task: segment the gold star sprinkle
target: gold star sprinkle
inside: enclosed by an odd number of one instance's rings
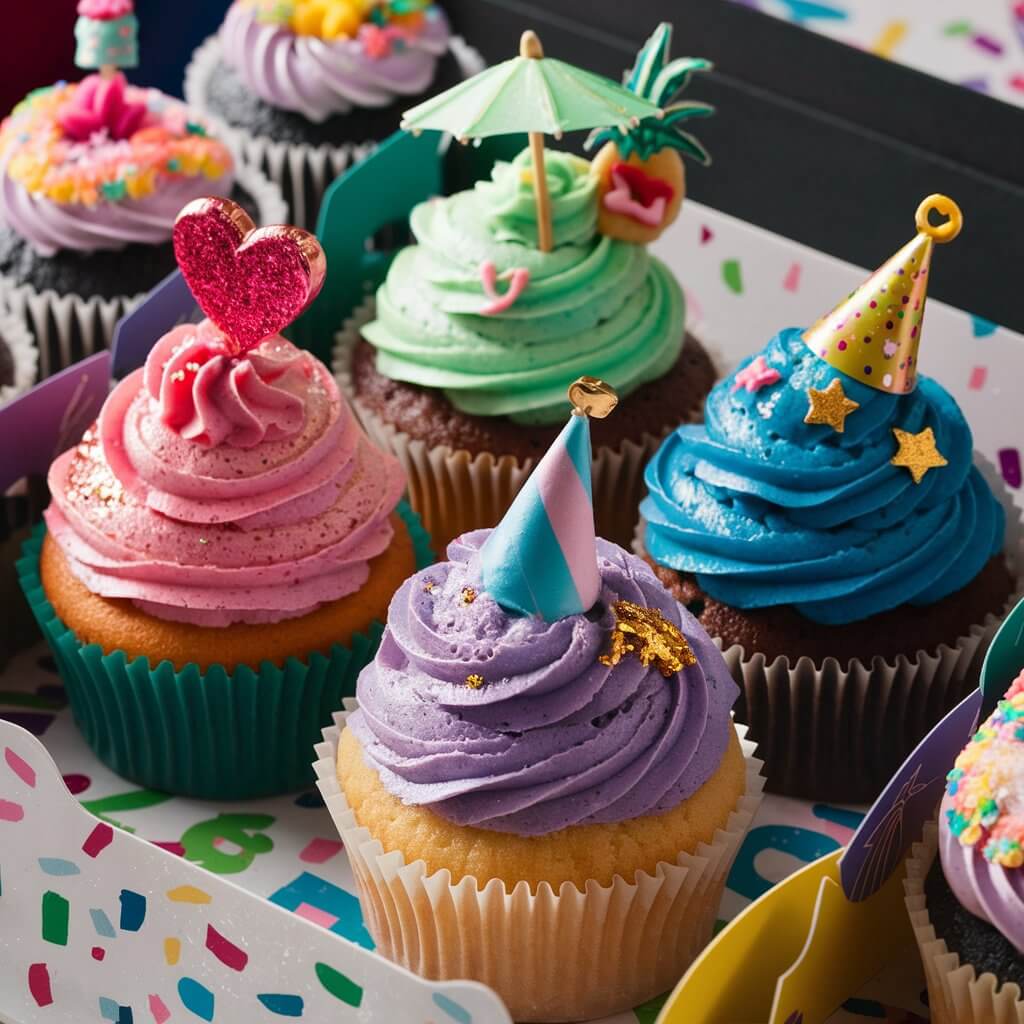
[[[477,690],[481,688],[485,685],[485,680],[483,676],[477,673],[467,675],[465,682],[466,686],[473,690]]]
[[[929,427],[916,434],[896,428],[892,429],[899,446],[898,451],[890,461],[892,465],[909,469],[915,484],[919,484],[929,469],[945,466],[949,463],[937,449],[933,429]]]
[[[846,417],[859,407],[859,403],[846,397],[840,380],[836,377],[825,390],[807,388],[809,407],[804,422],[813,425],[817,424],[829,426],[838,433],[844,433]]]
[[[423,590],[427,593],[431,593],[435,587],[435,583],[429,580],[425,582]]]
[[[611,636],[611,647],[609,652],[599,658],[601,663],[610,667],[616,666],[625,654],[635,653],[645,668],[653,663],[666,678],[680,671],[685,667],[696,664],[697,659],[684,635],[656,609],[643,607],[628,601],[618,601],[613,606],[616,624]]]
[[[477,592],[472,588],[466,587],[461,590],[461,599],[463,604],[470,605],[477,599]]]

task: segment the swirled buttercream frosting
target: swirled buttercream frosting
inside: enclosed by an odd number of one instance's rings
[[[949,777],[939,816],[939,851],[943,872],[954,894],[965,909],[996,928],[1024,956],[1024,673],[1020,674],[992,714],[960,754]]]
[[[208,133],[183,104],[155,90],[127,86],[121,76],[109,82],[92,75],[83,81],[34,90],[0,126],[0,220],[45,256],[61,250],[90,251],[120,249],[134,242],[155,245],[169,241],[177,212],[190,201],[213,192],[229,194],[234,182],[233,160],[228,149]]]
[[[642,560],[603,540],[596,542],[602,591],[592,610],[553,621],[507,613],[482,589],[478,553],[490,531],[475,531],[451,543],[447,560],[413,576],[395,594],[379,654],[360,676],[357,692],[360,707],[347,721],[387,790],[404,802],[427,807],[454,823],[525,835],[544,834],[576,824],[615,822],[670,810],[698,790],[719,767],[731,730],[730,710],[738,691],[719,652],[695,619],[672,599]],[[604,660],[615,625],[612,607],[619,600],[656,610],[683,633],[696,658],[668,676],[634,656]]]
[[[448,22],[440,9],[433,5],[408,24],[381,27],[366,22],[352,38],[325,39],[314,35],[298,34],[291,25],[261,19],[256,5],[236,0],[229,9],[219,34],[225,61],[255,94],[275,108],[297,112],[316,124],[356,108],[384,107],[399,97],[415,96],[425,91],[434,79],[437,63],[447,50],[449,38]]]
[[[243,357],[233,356],[212,324],[178,326],[155,345],[145,365],[118,384],[80,444],[55,459],[48,478],[53,500],[44,516],[73,573],[96,595],[130,600],[153,617],[214,627],[236,623],[271,623],[295,617],[359,590],[369,577],[369,561],[386,549],[394,534],[389,519],[402,494],[405,480],[396,459],[372,447],[339,394],[327,368],[280,336],[269,338]]]
[[[825,624],[849,623],[904,604],[930,605],[964,587],[1003,546],[1006,513],[973,463],[973,437],[955,399],[935,381],[923,376],[915,391],[896,396],[862,384],[824,362],[805,344],[798,329],[786,329],[710,392],[703,426],[683,426],[667,438],[645,469],[649,496],[641,506],[647,551],[660,565],[695,575],[700,586],[716,600],[742,609],[791,604],[808,619]],[[822,421],[809,423],[809,388],[824,392],[838,382],[855,409],[846,415],[842,433]],[[942,454],[918,479],[902,454],[898,431]]]
[[[685,306],[682,291],[667,267],[640,246],[597,234],[597,184],[587,161],[559,152],[546,152],[545,166],[552,207],[553,250],[545,253],[537,249],[534,191],[529,153],[525,151],[512,162],[497,162],[490,177],[469,190],[417,205],[410,218],[417,244],[399,252],[377,294],[376,319],[363,328],[363,335],[377,350],[377,371],[392,379],[443,390],[455,407],[469,414],[509,416],[523,422],[557,422],[563,414],[565,386],[583,373],[602,377],[623,396],[667,372],[678,358],[684,339]]]

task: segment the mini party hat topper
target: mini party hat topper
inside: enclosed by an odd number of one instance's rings
[[[75,27],[76,47],[75,62],[78,67],[88,70],[100,70],[103,77],[113,78],[118,68],[135,68],[139,63],[138,41],[138,22],[134,12],[133,0],[80,0],[77,7],[78,18]]]
[[[803,338],[812,351],[838,370],[876,389],[895,394],[911,392],[916,385],[918,351],[927,294],[927,281],[934,244],[950,242],[960,233],[963,219],[959,206],[948,197],[936,194],[928,197],[918,207],[915,218],[918,234],[887,261],[844,301],[804,333]],[[949,218],[937,227],[928,219],[933,211]]]
[[[317,237],[299,228],[285,224],[258,228],[241,207],[226,198],[208,197],[191,201],[178,215],[172,235],[177,263],[197,302],[208,318],[223,332],[234,355],[241,355],[291,324],[315,298],[322,287],[326,271],[326,258]]]
[[[568,390],[573,409],[570,420],[534,471],[497,527],[492,531],[479,554],[483,587],[504,610],[520,615],[538,615],[547,622],[588,611],[598,599],[601,583],[597,565],[591,479],[591,447],[589,417],[605,418],[619,401],[611,386],[592,377],[580,377]]]

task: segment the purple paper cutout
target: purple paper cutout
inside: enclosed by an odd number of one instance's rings
[[[974,730],[981,702],[981,690],[975,690],[940,721],[913,751],[868,812],[839,860],[840,879],[846,897],[853,902],[866,900],[880,889],[903,860],[912,844],[920,839],[925,824],[933,817],[944,791],[946,776],[958,754]]]
[[[16,482],[30,475],[45,475],[55,457],[78,442],[86,428],[95,420],[109,391],[111,363],[111,353],[104,350],[73,365],[45,380],[0,409],[0,492],[5,491]]]
[[[114,376],[119,379],[143,365],[151,349],[160,338],[178,324],[197,318],[198,308],[194,298],[180,271],[176,270],[153,289],[141,304],[123,317],[116,325],[112,343]]]

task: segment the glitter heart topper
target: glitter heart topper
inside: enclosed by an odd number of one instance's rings
[[[210,197],[192,201],[180,211],[174,227],[173,238],[176,260],[197,302],[208,318],[222,330],[238,353],[244,353],[292,323],[318,295],[325,277],[326,263],[324,252],[315,236],[296,227],[284,225],[257,228],[245,211],[229,199]]]

